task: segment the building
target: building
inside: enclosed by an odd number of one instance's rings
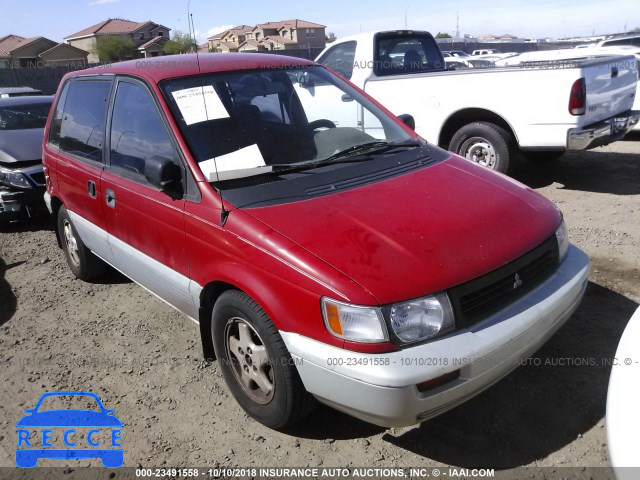
[[[241,25],[217,34],[208,39],[210,51],[222,52],[266,51],[296,49],[323,49],[326,44],[325,30],[326,26],[298,19],[275,22],[269,22],[253,26]]]
[[[0,68],[15,68],[68,66],[82,68],[87,64],[88,52],[67,44],[61,44],[44,37],[25,38],[18,35],[8,35],[0,38]]]
[[[140,57],[146,57],[159,56],[163,54],[164,43],[169,40],[170,29],[166,27],[151,21],[136,22],[124,19],[109,19],[68,36],[64,38],[68,44],[89,52],[89,62],[100,62],[96,52],[97,40],[103,36],[116,36],[133,41],[135,49]]]

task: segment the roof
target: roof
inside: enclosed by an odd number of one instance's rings
[[[294,44],[298,43],[294,40],[278,35],[269,35],[264,38],[264,41],[270,41],[277,42],[284,45]]]
[[[65,40],[89,36],[104,34],[115,34],[132,33],[150,24],[162,26],[150,21],[136,22],[124,19],[109,19],[65,37]]]
[[[0,57],[9,57],[12,53],[21,48],[31,44],[37,41],[41,41],[43,40],[55,46],[56,42],[45,37],[40,36],[36,37],[25,38],[17,35],[7,35],[7,36],[0,38]]]
[[[278,29],[285,26],[292,28],[325,28],[327,26],[303,20],[297,19],[293,19],[291,20],[286,20],[274,22],[269,22],[261,24],[256,25],[257,27],[262,28],[273,28]]]
[[[169,41],[169,39],[165,37],[157,36],[151,39],[138,47],[138,50],[143,50],[157,43],[163,45]]]
[[[222,45],[230,49],[234,49],[238,48],[238,45],[232,42],[220,41],[217,42],[218,45]]]
[[[86,56],[89,53],[86,51],[71,45],[62,43],[59,43],[51,48],[40,53],[39,56],[42,56],[41,57],[61,48],[63,48],[67,50],[74,50],[78,52],[78,54]]]
[[[133,60],[105,65],[88,69],[71,72],[65,75],[64,79],[80,75],[95,74],[128,74],[137,76],[153,83],[157,83],[164,79],[208,73],[244,70],[242,69],[282,68],[300,66],[310,66],[315,63],[308,60],[281,55],[258,53],[205,53],[198,56],[194,54],[186,54],[170,57],[176,61],[168,62],[165,56],[145,58],[144,67],[140,66],[140,60]]]
[[[253,30],[253,26],[244,25],[240,25],[230,29],[220,32],[208,38],[208,40],[213,40],[220,39],[229,33],[233,33],[240,34]]]
[[[251,39],[247,39],[246,41],[240,44],[240,47],[242,47],[242,45],[249,44],[258,47],[262,45],[262,42]]]
[[[0,57],[6,57],[10,56],[10,52],[18,46],[21,42],[25,40],[25,38],[17,35],[6,35],[0,39]]]

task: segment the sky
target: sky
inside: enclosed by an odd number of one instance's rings
[[[203,43],[207,37],[238,24],[252,25],[271,21],[298,18],[326,25],[327,31],[335,33],[338,38],[365,31],[404,28],[406,15],[406,26],[411,29],[427,30],[433,33],[444,32],[454,35],[456,30],[456,15],[459,14],[459,30],[461,35],[502,34],[507,33],[526,38],[586,36],[620,32],[640,27],[640,0],[452,0],[445,2],[406,0],[374,0],[358,1],[332,0],[258,1],[252,2],[200,0],[0,0],[0,37],[9,34],[17,34],[25,37],[42,36],[58,41],[71,34],[109,18],[124,18],[135,21],[151,20],[175,30],[188,32],[187,11],[192,13],[199,43]]]

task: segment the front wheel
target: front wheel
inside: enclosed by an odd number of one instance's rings
[[[304,418],[313,408],[316,400],[305,390],[293,361],[276,327],[257,303],[244,293],[236,290],[231,290],[223,293],[216,302],[212,314],[212,332],[214,347],[225,380],[234,398],[247,413],[262,424],[275,429],[285,428]]]
[[[449,150],[480,165],[495,171],[503,173],[507,173],[509,167],[513,141],[512,135],[502,127],[488,122],[474,122],[461,127],[453,136],[449,145]]]
[[[58,213],[58,232],[60,243],[65,254],[68,266],[74,275],[79,279],[87,281],[99,276],[105,271],[106,265],[103,261],[92,253],[84,244],[80,238],[72,222],[69,214],[65,207],[61,207]]]

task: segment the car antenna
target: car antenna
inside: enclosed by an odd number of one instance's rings
[[[193,14],[188,12],[189,18],[188,16],[189,30],[190,36],[193,40],[192,41],[191,48],[194,49],[194,44],[196,44],[195,48],[195,52],[198,69],[198,73],[202,73],[200,64],[199,59],[199,54],[195,36],[195,30],[193,18]],[[221,187],[216,187],[221,199],[221,217],[220,221],[222,227],[224,227],[228,218],[230,211],[225,208],[224,200]],[[202,96],[205,109],[205,115],[208,120],[208,114],[206,106],[206,100],[204,96],[204,90]],[[217,167],[217,163],[214,157],[214,163],[216,170],[216,177],[218,172]],[[211,138],[211,135],[208,136]],[[209,126],[210,129],[210,123]]]

